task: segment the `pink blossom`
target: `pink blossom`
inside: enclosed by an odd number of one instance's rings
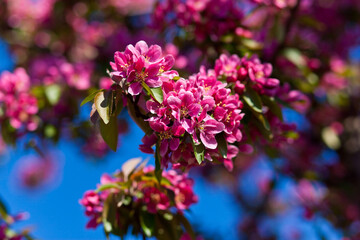
[[[172,110],[172,114],[176,120],[177,119],[180,122],[189,116],[194,117],[198,115],[201,109],[200,105],[194,96],[192,92],[181,89],[177,96],[170,96],[167,98],[167,102],[169,106]]]
[[[158,189],[154,187],[147,187],[142,190],[144,196],[142,200],[147,207],[147,211],[151,213],[155,213],[159,210],[164,210],[168,209],[170,205],[169,198],[162,192]]]
[[[326,192],[326,189],[315,183],[302,179],[299,183],[295,190],[295,195],[301,203],[305,205],[305,206],[309,206],[313,207],[319,205],[325,196]]]
[[[54,4],[55,4],[56,0],[38,0],[34,1],[30,0],[5,0],[7,4],[9,15],[8,21],[10,25],[14,27],[18,27],[22,25],[26,26],[26,25],[32,24],[36,26],[46,20],[50,15]]]
[[[143,144],[140,145],[139,148],[142,152],[151,154],[155,152],[154,151],[152,148],[156,143],[157,141],[157,137],[155,133],[150,135],[145,135],[141,140]]]
[[[38,124],[38,119],[34,116],[38,112],[37,99],[29,94],[30,82],[29,78],[24,69],[20,68],[15,69],[14,73],[7,72],[3,72],[0,76],[0,102],[5,111],[4,117],[8,118],[12,127],[18,129],[25,125],[28,130],[33,131],[37,128]]]
[[[101,89],[107,89],[107,90],[111,89],[112,84],[114,83],[111,78],[106,77],[102,77],[100,80],[99,85]]]
[[[42,157],[27,156],[19,160],[19,164],[16,170],[16,174],[19,179],[22,186],[30,189],[34,189],[39,187],[48,185],[52,183],[56,177],[56,171],[59,169],[53,159],[52,160],[50,156]]]
[[[239,77],[242,78],[242,76],[238,76],[239,68],[240,64],[240,59],[237,55],[233,55],[229,57],[227,55],[223,54],[222,54],[218,60],[216,60],[215,64],[215,68],[214,68],[217,75],[221,75],[225,76],[227,81],[230,82],[235,82]],[[246,71],[245,75],[245,77],[247,73]]]
[[[152,9],[155,2],[155,0],[124,0],[120,1],[114,0],[107,0],[102,3],[106,6],[112,6],[116,8],[121,14],[128,15],[138,15],[150,13]]]
[[[139,95],[143,89],[142,85],[145,84],[152,88],[160,87],[162,85],[161,76],[162,74],[171,69],[174,63],[174,59],[170,54],[162,58],[162,52],[160,46],[156,45],[149,46],[143,41],[139,41],[135,46],[131,45],[127,45],[125,52],[116,52],[114,58],[116,63],[110,63],[114,72],[112,72],[112,79],[117,82],[123,81],[124,79],[130,84],[127,90],[132,95]]]
[[[175,124],[171,127],[169,127],[164,123],[160,121],[150,121],[150,127],[157,133],[159,138],[161,142],[159,151],[161,156],[164,157],[168,150],[175,151],[178,147],[180,143],[180,138],[176,137],[181,135],[185,132],[184,128],[177,124]]]
[[[154,11],[153,18],[153,26],[158,29],[180,27],[186,29],[190,35],[191,34],[195,36],[196,41],[201,42],[208,39],[213,41],[217,41],[226,34],[234,32],[243,17],[243,13],[235,0],[224,0],[220,1],[214,0],[188,0],[184,1],[176,0],[166,0],[158,3]]]
[[[85,207],[85,213],[88,217],[92,217],[91,218],[88,223],[87,222],[86,228],[95,228],[102,222],[99,219],[101,216],[103,208],[102,205],[102,201],[100,198],[99,194],[92,190],[88,190],[90,191],[86,191],[83,197],[79,202],[79,203]]]
[[[32,83],[49,85],[56,84],[66,85],[72,88],[79,90],[85,90],[89,88],[91,84],[91,76],[93,72],[93,66],[90,62],[78,63],[71,63],[60,57],[47,56],[43,56],[36,59],[31,63],[30,70],[30,75],[32,79]]]
[[[82,150],[85,154],[99,158],[103,157],[108,153],[109,149],[109,148],[99,133],[95,133],[97,134],[93,134],[90,138],[88,138],[82,148]]]
[[[225,128],[224,124],[215,120],[209,116],[205,114],[201,114],[200,116],[192,119],[186,119],[185,121],[186,125],[185,129],[188,133],[192,135],[193,138],[196,143],[200,143],[199,142],[197,135],[197,131],[201,132],[200,133],[200,137],[201,141],[204,145],[206,147],[210,149],[216,149],[217,145],[218,145],[216,139],[215,140],[215,135],[223,131]]]
[[[73,64],[67,63],[63,63],[60,67],[61,72],[63,75],[66,81],[69,86],[79,90],[85,90],[89,88],[91,83],[90,79],[92,72],[92,65],[88,63],[79,63]]]
[[[20,68],[16,68],[13,73],[6,71],[3,72],[0,77],[1,79],[0,84],[0,88],[2,91],[2,95],[6,93],[7,94],[14,94],[22,92],[26,92],[29,91],[30,85],[30,79],[25,70],[26,69]]]
[[[189,179],[185,179],[187,180],[182,181],[176,185],[174,190],[176,207],[180,210],[185,210],[189,208],[191,204],[197,203],[198,199],[196,195],[194,193],[192,188],[193,186],[193,181]]]
[[[252,82],[253,82],[255,90],[256,89],[260,94],[274,95],[280,83],[279,80],[273,78],[269,78],[272,72],[272,65],[267,63],[263,64],[260,61],[257,57],[253,57],[250,59],[242,58],[243,63],[241,64],[245,65],[248,71],[249,77]]]

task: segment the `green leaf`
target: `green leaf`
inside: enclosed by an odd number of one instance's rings
[[[137,116],[137,113],[134,104],[131,100],[127,99],[127,108],[130,116],[137,125],[143,130],[146,135],[151,135],[153,131],[150,127],[148,121],[144,121],[144,119],[139,116]]]
[[[199,165],[204,161],[204,155],[205,149],[203,144],[202,143],[198,144],[195,143],[193,139],[193,148],[195,157]]]
[[[159,140],[156,145],[155,158],[155,175],[158,181],[158,183],[161,183],[162,177],[161,161],[160,150],[160,140]]]
[[[122,199],[122,203],[127,206],[130,205],[131,201],[132,203],[132,197],[127,195],[128,196],[126,196]]]
[[[55,137],[57,133],[57,129],[55,128],[56,127],[50,124],[49,124],[45,126],[44,133],[47,138],[51,138]]]
[[[157,102],[162,103],[163,101],[163,94],[162,89],[161,87],[155,88],[151,88],[144,82],[142,82],[142,86],[148,94],[152,96]]]
[[[256,118],[254,122],[254,123],[258,129],[267,140],[272,140],[273,136],[272,132],[270,130],[270,125],[266,118],[261,114],[254,114]]]
[[[190,236],[192,240],[195,240],[196,236],[196,235],[191,225],[188,220],[187,220],[183,214],[179,213],[178,212],[177,217],[180,223],[184,226],[185,230]]]
[[[145,211],[141,211],[140,214],[140,224],[143,231],[146,236],[149,237],[153,236],[155,228],[155,215],[149,213]]]
[[[145,175],[141,177],[141,180],[144,181],[149,182],[153,181],[157,181],[158,183],[158,180],[156,176],[147,176]],[[170,181],[166,178],[161,178],[161,185],[164,186],[170,186],[172,185]]]
[[[57,104],[60,99],[61,95],[61,87],[59,85],[53,84],[55,85],[50,85],[45,87],[45,94],[50,104],[53,105]]]
[[[288,48],[284,50],[284,56],[291,62],[299,68],[302,68],[306,66],[306,61],[303,55],[298,49],[292,48]]]
[[[341,142],[339,137],[335,131],[330,127],[326,127],[322,130],[321,135],[323,140],[328,147],[335,150],[339,149],[341,146]]]
[[[292,139],[297,139],[299,136],[298,132],[294,131],[288,131],[284,133],[285,137]]]
[[[118,130],[117,119],[116,117],[113,117],[109,118],[108,124],[105,124],[103,120],[101,118],[99,122],[100,132],[102,137],[109,147],[114,151],[116,151],[118,142]]]
[[[7,215],[8,215],[6,206],[5,205],[0,198],[0,215],[2,219],[6,219]]]
[[[109,99],[108,94],[105,95],[104,91],[97,93],[94,98],[95,107],[101,118],[105,124],[108,124],[110,120],[110,103]]]
[[[250,107],[252,111],[259,113],[262,113],[262,102],[260,97],[257,92],[250,87],[247,87],[245,92],[243,96],[243,100],[244,99],[246,104]]]
[[[108,235],[108,233],[112,232],[112,223],[115,223],[116,215],[116,207],[114,206],[115,204],[113,200],[113,194],[110,194],[105,201],[103,206],[102,219],[103,224],[106,235]]]
[[[163,218],[169,221],[173,220],[173,216],[174,217],[169,211],[169,213],[165,212],[167,213],[164,213],[163,217],[165,217]]]
[[[142,86],[149,95],[153,94],[152,93],[149,86],[144,82],[142,82]]]
[[[220,133],[216,135],[216,140],[218,144],[218,150],[220,154],[223,158],[227,158],[227,141],[226,141],[224,133]]]
[[[166,217],[159,214],[155,217],[156,223],[156,230],[154,234],[156,238],[156,239],[160,240],[179,239],[180,239],[182,231],[182,229],[178,221],[170,221],[165,218]]]
[[[123,104],[122,93],[119,91],[117,91],[115,97],[115,110],[113,114],[115,116],[119,115],[121,112],[123,108]]]
[[[98,93],[103,91],[105,90],[100,89],[102,90],[97,90],[93,92],[89,95],[81,102],[80,106],[82,106],[87,103],[93,100]]]
[[[114,183],[108,183],[110,184],[106,184],[102,185],[96,189],[96,192],[100,192],[106,190],[114,188],[116,189],[120,189],[122,188]]]
[[[152,96],[154,97],[157,102],[162,103],[163,101],[163,92],[161,87],[157,87],[159,88],[150,88],[151,92],[152,92]]]
[[[10,124],[8,120],[7,121],[3,121],[1,124],[1,135],[4,141],[8,144],[15,145],[16,143],[16,131]]]
[[[175,77],[174,76],[172,80],[174,81],[176,81],[182,78],[180,76],[176,76]]]
[[[282,110],[280,106],[280,103],[276,102],[277,101],[273,98],[263,95],[262,98],[264,104],[269,107],[270,111],[282,121],[283,121],[283,117]]]
[[[242,41],[242,45],[243,45],[247,48],[254,51],[259,50],[261,50],[263,48],[263,44],[261,44],[261,43],[251,39],[243,38]]]
[[[270,131],[270,125],[268,121],[263,114],[255,114],[255,115],[257,118],[262,124],[267,131]]]

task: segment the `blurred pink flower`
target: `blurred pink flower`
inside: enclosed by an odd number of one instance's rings
[[[8,119],[12,127],[18,129],[24,126],[29,130],[33,131],[37,128],[38,124],[38,119],[34,116],[38,112],[37,99],[29,93],[30,89],[30,81],[29,77],[23,68],[18,68],[12,73],[5,71],[0,76],[0,105],[3,109],[4,113],[2,117],[3,120]]]

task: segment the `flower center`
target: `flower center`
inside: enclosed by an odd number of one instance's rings
[[[185,202],[185,195],[181,193],[180,193],[175,197],[176,201],[177,202],[181,202],[181,203]]]
[[[263,71],[260,71],[256,72],[255,76],[257,79],[265,77],[264,76],[264,72]]]
[[[182,107],[180,113],[181,114],[181,118],[183,118],[187,116],[188,114],[188,109],[186,107]]]
[[[152,194],[151,197],[152,202],[160,202],[160,198],[161,199],[159,194]]]
[[[159,133],[159,136],[160,140],[167,139],[171,139],[172,137],[170,133],[168,132],[170,131],[166,131]]]
[[[148,73],[146,73],[143,71],[140,73],[137,72],[136,75],[136,79],[135,81],[142,83],[143,83],[148,75]]]

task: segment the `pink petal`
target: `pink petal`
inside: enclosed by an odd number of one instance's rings
[[[168,140],[164,140],[161,142],[160,149],[160,154],[163,158],[165,156],[168,150],[169,145],[169,141]]]
[[[160,78],[158,77],[153,77],[151,78],[147,78],[145,81],[145,82],[149,87],[153,88],[160,87],[162,84],[162,82]]]
[[[149,65],[149,66],[146,71],[147,72],[149,77],[157,76],[159,72],[161,66],[158,64],[153,64]]]
[[[92,228],[95,229],[98,225],[97,220],[97,216],[95,216],[87,223],[86,228],[88,229]]]
[[[182,125],[186,131],[190,134],[194,133],[194,124],[193,120],[189,119],[185,119],[182,124]]]
[[[217,142],[214,135],[210,134],[207,134],[203,132],[200,133],[200,138],[205,147],[211,149],[216,149],[217,147]]]
[[[270,76],[272,72],[273,68],[272,70],[272,65],[268,63],[266,64],[265,65],[264,63],[263,68],[264,66],[263,71],[266,77]]]
[[[194,117],[198,115],[201,110],[201,106],[198,104],[191,104],[188,108],[188,114],[192,117]]]
[[[166,71],[172,68],[175,62],[175,60],[173,56],[171,55],[167,55],[166,57],[165,55],[163,66],[164,71]]]
[[[135,49],[139,51],[138,52],[142,55],[145,55],[148,51],[148,49],[149,51],[148,46],[146,42],[142,40],[142,41],[137,42],[135,46]]]
[[[157,121],[158,122],[152,121],[150,122],[149,123],[150,127],[155,131],[161,133],[159,132],[164,132],[165,130],[165,126],[166,128],[165,124],[162,123]]]
[[[184,134],[185,132],[185,130],[183,126],[177,122],[176,121],[172,127],[172,133],[176,136],[180,136]]]
[[[224,159],[223,163],[226,169],[230,172],[232,171],[234,166],[233,165],[233,161],[230,159]]]
[[[226,110],[224,108],[220,107],[216,107],[214,111],[214,117],[216,120],[220,120],[224,119],[224,118],[226,114]]]
[[[179,109],[181,106],[181,101],[178,97],[170,96],[167,98],[167,102],[169,106],[173,109]]]
[[[140,56],[142,57],[139,57],[135,64],[134,69],[138,72],[142,72],[145,65],[145,61],[144,57]]]
[[[134,95],[139,95],[141,93],[142,89],[143,89],[141,84],[138,82],[134,82],[136,83],[133,83],[129,86],[128,91],[131,95],[136,96]]]
[[[132,61],[136,61],[140,55],[139,51],[135,49],[135,47],[134,46],[130,44],[130,45],[127,46],[125,51],[124,53],[128,55],[132,58]]]
[[[222,132],[225,128],[224,124],[213,119],[207,119],[205,123],[205,131],[210,134],[216,134]]]
[[[147,53],[147,56],[151,62],[153,62],[159,59],[162,55],[162,51],[160,46],[156,45],[151,45]]]
[[[114,56],[115,63],[117,67],[120,67],[120,69],[124,67],[127,63],[127,60],[125,54],[121,52],[116,52]]]
[[[187,91],[188,92],[184,92],[183,95],[182,93],[180,97],[182,102],[184,106],[188,106],[193,103],[194,103],[195,100],[193,95],[192,93]]]
[[[180,143],[180,139],[178,138],[172,138],[170,141],[170,150],[174,151],[178,149],[176,148],[178,148]]]

